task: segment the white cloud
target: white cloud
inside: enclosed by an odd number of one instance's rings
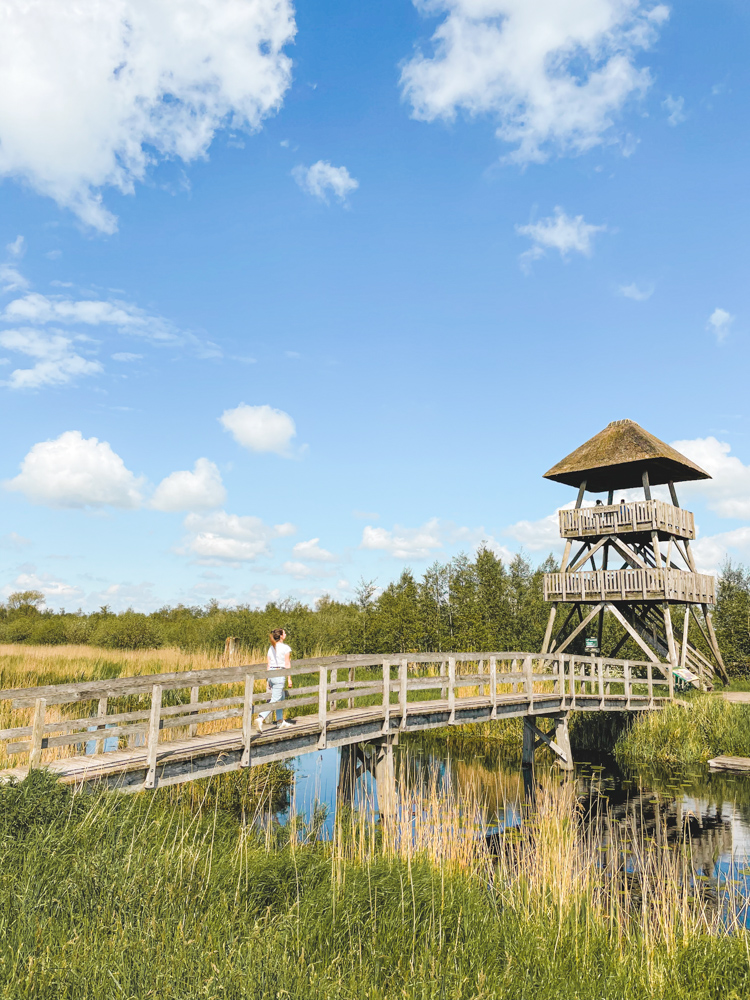
[[[687,116],[684,111],[684,97],[675,98],[668,94],[666,99],[662,102],[662,106],[667,113],[667,121],[670,126],[676,126],[686,120]]]
[[[345,203],[349,194],[359,187],[359,182],[350,175],[346,167],[334,167],[327,161],[320,160],[309,167],[297,166],[292,171],[292,175],[301,189],[327,204],[329,192],[341,202]]]
[[[447,545],[475,548],[482,542],[494,550],[502,548],[481,528],[471,528],[458,526],[451,522],[433,517],[418,528],[408,528],[397,524],[391,529],[368,525],[363,530],[360,548],[368,550],[381,550],[398,559],[424,559],[443,549]]]
[[[296,34],[291,0],[111,0],[104,2],[59,3],[55,0],[8,0],[4,7],[0,53],[0,174],[21,179],[77,214],[84,223],[108,233],[116,229],[116,219],[103,205],[100,189],[108,184],[128,194],[158,158],[179,158],[187,162],[205,155],[217,129],[230,122],[233,128],[258,129],[266,116],[278,109],[291,80],[291,60],[282,50]]]
[[[533,552],[542,551],[558,551],[564,544],[560,537],[558,512],[535,521],[522,520],[508,527],[504,533],[518,541],[525,548]]]
[[[233,515],[223,511],[217,511],[208,515],[188,514],[184,523],[188,533],[185,546],[181,551],[195,556],[200,563],[206,565],[218,565],[224,563],[239,563],[251,561],[271,554],[269,543],[275,538],[288,536],[296,530],[291,524],[268,526],[258,517]]]
[[[571,252],[577,252],[589,257],[592,251],[592,238],[596,233],[606,231],[607,226],[587,224],[582,215],[570,217],[559,206],[554,209],[554,215],[541,219],[536,223],[515,227],[518,233],[529,237],[533,244],[531,248],[523,253],[520,258],[523,266],[528,267],[531,262],[544,256],[548,249],[557,250],[565,260]]]
[[[205,458],[198,458],[193,471],[175,471],[164,479],[157,487],[150,501],[150,506],[158,510],[171,512],[176,511],[191,511],[210,510],[220,506],[226,501],[226,493],[219,470],[214,463]]]
[[[14,265],[4,263],[0,265],[0,281],[4,292],[23,291],[29,287],[29,282]]]
[[[25,252],[25,239],[22,235],[18,235],[14,241],[6,245],[6,249],[10,255],[17,258],[22,256]]]
[[[638,0],[415,0],[416,5],[426,14],[446,14],[432,37],[434,55],[416,54],[402,69],[401,82],[405,98],[411,103],[413,116],[424,121],[452,120],[460,110],[471,116],[488,115],[498,122],[497,136],[517,148],[507,159],[522,163],[545,161],[552,151],[580,153],[604,142],[619,112],[630,98],[642,95],[652,82],[649,71],[636,65],[636,55],[651,44],[669,12],[665,5],[646,6]]]
[[[224,428],[229,431],[237,442],[242,446],[256,452],[272,452],[288,457],[292,438],[296,435],[295,423],[291,416],[285,412],[266,405],[251,406],[243,403],[233,409],[226,410],[219,419]]]
[[[6,596],[13,592],[28,590],[37,590],[42,592],[46,598],[52,598],[58,603],[64,600],[78,600],[84,593],[79,587],[65,583],[45,573],[39,574],[32,571],[19,574],[12,585],[3,588]]]
[[[653,285],[642,289],[635,283],[631,283],[633,284],[620,286],[619,293],[625,297],[639,302],[648,300],[652,295],[654,291]]]
[[[713,312],[709,318],[706,329],[715,335],[717,342],[721,344],[725,340],[734,321],[735,317],[725,310],[717,307]]]
[[[108,326],[126,334],[140,336],[156,342],[179,344],[184,343],[185,335],[176,330],[173,324],[162,317],[153,315],[132,304],[118,300],[75,300],[61,296],[48,296],[38,293],[31,293],[8,303],[1,318],[8,323],[27,323],[40,326],[52,323],[67,325]]]
[[[319,546],[320,538],[314,538],[310,540],[297,543],[293,548],[294,555],[301,559],[305,559],[323,562],[329,562],[336,561],[336,556],[332,553]]]
[[[30,540],[13,531],[0,537],[0,549],[9,550],[19,550],[27,547],[32,544]]]
[[[143,359],[143,355],[134,353],[124,352],[118,352],[111,355],[112,359],[119,362],[129,362]]]
[[[722,517],[733,518],[750,518],[750,467],[731,453],[731,446],[711,436],[707,438],[675,441],[671,446],[692,460],[711,475],[712,479],[680,484],[676,487],[683,492],[704,497],[710,508]]]
[[[305,579],[314,576],[319,575],[320,569],[308,566],[302,562],[294,561],[288,561],[283,563],[281,568],[282,572],[286,573],[297,579]]]
[[[3,484],[6,489],[23,493],[30,502],[58,508],[109,507],[136,508],[141,502],[142,482],[133,475],[107,442],[101,442],[95,437],[85,439],[79,431],[66,431],[59,438],[35,444],[24,458],[19,475]]]
[[[57,385],[69,383],[78,377],[99,374],[104,370],[99,362],[86,359],[74,351],[73,340],[59,333],[47,333],[28,328],[0,331],[0,344],[7,349],[37,359],[33,367],[15,369],[4,384],[14,389],[34,389],[46,385]]]

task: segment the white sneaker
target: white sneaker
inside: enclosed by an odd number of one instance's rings
[[[263,729],[263,721],[262,719],[259,715],[256,720],[256,726],[258,730],[258,731],[262,733]]]
[[[280,723],[280,728],[290,728],[294,725],[290,721],[284,720]]]

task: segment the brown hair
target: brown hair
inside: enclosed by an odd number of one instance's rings
[[[273,630],[270,634],[270,639],[274,649],[286,630],[283,628],[278,628]]]

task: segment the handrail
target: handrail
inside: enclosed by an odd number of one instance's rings
[[[545,601],[566,600],[610,601],[643,600],[663,600],[694,603],[715,604],[716,596],[716,582],[714,576],[671,569],[649,567],[644,569],[629,568],[620,570],[597,570],[566,573],[549,573],[544,575],[544,597]]]
[[[641,533],[655,531],[662,531],[675,536],[691,540],[695,538],[694,513],[659,500],[641,500],[624,503],[559,510],[560,535],[566,538],[580,538],[613,534]]]
[[[493,719],[504,704],[522,705],[530,712],[551,699],[564,708],[576,707],[577,700],[597,698],[599,707],[640,708],[655,707],[655,686],[665,700],[672,695],[671,667],[667,664],[553,653],[541,654],[501,651],[380,654],[322,657],[292,661],[291,670],[269,671],[261,664],[0,691],[0,700],[10,700],[15,708],[34,708],[30,723],[0,731],[9,754],[30,753],[30,766],[39,766],[43,751],[95,742],[100,753],[107,738],[148,747],[149,771],[145,787],[153,787],[160,735],[180,728],[196,739],[198,725],[239,720],[231,728],[240,733],[247,762],[254,734],[251,729],[252,714],[270,701],[269,691],[255,691],[256,683],[277,676],[309,677],[310,683],[294,687],[282,708],[315,712],[319,732],[318,747],[325,747],[328,727],[340,718],[361,712],[382,718],[385,732],[395,717],[403,730],[414,711],[445,713],[449,724],[460,722],[461,707],[486,704]],[[233,686],[241,690],[201,702],[201,689]],[[93,708],[81,719],[59,713],[60,706],[75,708],[90,702]],[[166,692],[189,691],[190,702],[163,704]],[[112,705],[113,700],[148,695],[149,705]],[[48,718],[49,707],[57,707],[56,718]]]

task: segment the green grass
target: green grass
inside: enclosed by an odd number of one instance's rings
[[[359,857],[336,844],[291,845],[276,837],[268,851],[259,837],[215,801],[199,809],[159,794],[74,796],[38,772],[24,785],[0,790],[0,997],[66,1000],[270,998],[309,1000],[508,998],[523,1000],[647,1000],[715,1000],[748,996],[750,981],[745,937],[684,931],[659,936],[632,920],[625,932],[583,893],[564,898],[548,880],[513,880],[508,866],[493,885],[483,864],[465,872],[416,857],[402,859],[377,848]],[[540,825],[537,854],[566,842],[550,836],[551,823]],[[575,836],[568,817],[560,814],[567,837]]]
[[[658,764],[664,766],[680,766],[704,763],[714,756],[727,755],[750,757],[750,704],[732,704],[716,696],[698,694],[690,698],[686,705],[672,704],[657,712],[642,712],[627,732],[620,737],[615,746],[615,755],[621,763],[632,765],[643,763]]]

